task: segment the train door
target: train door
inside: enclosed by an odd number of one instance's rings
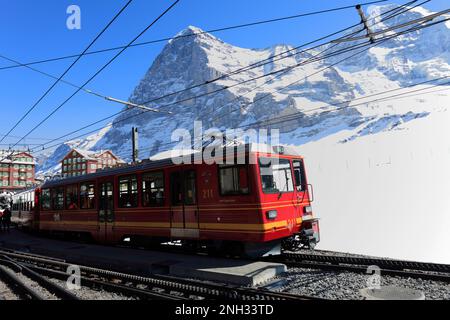
[[[115,221],[114,208],[114,185],[112,180],[105,181],[101,181],[98,188],[99,194],[98,220],[99,224],[99,233],[98,237],[101,242],[110,242],[114,240],[113,230]]]
[[[170,211],[171,217],[171,237],[195,238],[199,238],[199,214],[197,200],[196,173],[193,167],[181,170],[175,170],[170,173],[171,199]]]
[[[303,215],[303,211],[304,203],[309,201],[309,197],[307,193],[307,189],[306,178],[304,170],[303,161],[300,159],[293,159],[292,163],[293,165],[294,178],[296,198],[294,206],[295,205],[297,212],[297,216],[300,217]]]

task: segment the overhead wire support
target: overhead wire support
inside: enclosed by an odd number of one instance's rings
[[[336,43],[343,42],[348,42],[365,39],[369,37],[375,37],[375,36],[384,34],[388,32],[403,28],[404,27],[414,24],[425,23],[433,20],[438,17],[448,13],[450,13],[450,9],[448,9],[432,14],[400,24],[375,32],[371,32],[370,36],[367,35],[363,36],[356,37],[350,38],[344,38],[331,41]]]
[[[368,22],[366,17],[360,5],[359,4],[355,7],[359,14],[361,18],[361,22],[364,26],[365,31],[366,29],[367,35],[370,39],[370,42],[373,43],[375,42],[375,39],[369,26],[368,27]]]
[[[164,111],[153,108],[148,107],[144,105],[138,104],[136,104],[132,102],[128,102],[118,99],[111,97],[105,97],[106,100],[110,101],[115,102],[129,106],[134,107],[145,110],[158,113],[162,113],[173,114],[173,112],[169,111]]]

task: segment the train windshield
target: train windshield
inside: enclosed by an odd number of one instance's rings
[[[292,178],[292,172],[289,159],[282,159],[274,157],[259,157],[259,163],[262,186],[263,193],[275,193],[292,192],[294,189]]]

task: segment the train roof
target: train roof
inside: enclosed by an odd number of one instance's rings
[[[113,168],[105,168],[93,173],[80,176],[64,178],[46,181],[41,187],[45,188],[57,186],[63,184],[73,184],[85,181],[94,180],[98,178],[114,175],[124,175],[133,173],[136,171],[151,171],[149,170],[175,165],[173,161],[173,157],[191,157],[191,163],[194,163],[196,153],[201,152],[197,150],[183,149],[176,149],[163,152],[141,162]],[[296,146],[292,146],[282,145],[272,146],[265,144],[249,143],[251,144],[246,144],[223,147],[223,154],[226,154],[226,150],[231,148],[239,152],[257,153],[278,154],[301,157],[300,148]]]

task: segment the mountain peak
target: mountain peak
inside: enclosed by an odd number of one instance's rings
[[[195,26],[190,25],[184,29],[175,36],[183,36],[188,35],[201,34],[206,32],[200,28]]]
[[[221,41],[209,33],[200,28],[195,26],[190,25],[184,29],[176,34],[169,42],[169,44],[174,43],[172,42],[184,39],[189,39],[189,41],[196,42]]]

